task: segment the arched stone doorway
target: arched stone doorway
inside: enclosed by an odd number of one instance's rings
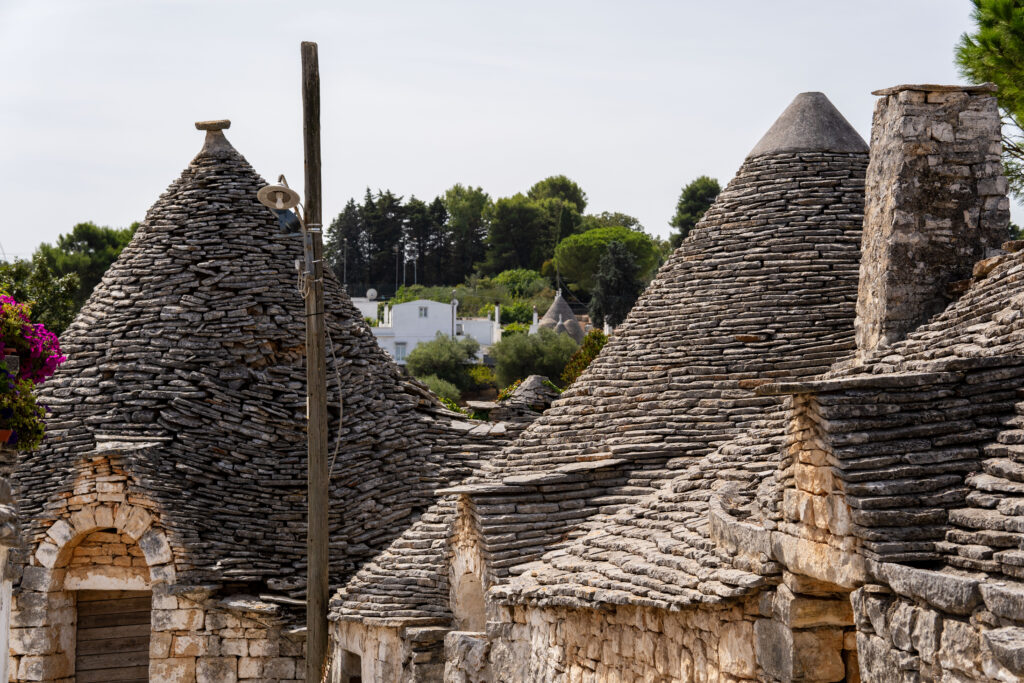
[[[143,611],[148,622],[150,611],[142,609],[143,603],[151,604],[153,587],[174,581],[173,554],[164,532],[154,524],[154,516],[143,507],[127,503],[93,505],[54,522],[34,548],[31,564],[25,567],[21,585],[14,598],[11,635],[13,681],[55,681],[76,676],[76,662],[86,661],[91,673],[83,671],[82,680],[112,680],[110,669],[131,669],[124,676],[147,670],[143,677],[123,680],[148,680],[148,635],[152,627],[146,623],[146,651],[143,659],[138,639],[144,633],[138,622]],[[80,641],[77,627],[84,611],[86,629],[113,627],[113,631],[93,631],[85,637],[110,636],[108,646],[120,649],[103,661],[97,659],[79,660],[77,651]],[[96,610],[107,612],[102,617]]]

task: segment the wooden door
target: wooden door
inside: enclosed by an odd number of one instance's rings
[[[78,591],[77,609],[76,683],[110,682],[127,683],[148,683],[151,595],[149,591],[84,591]]]

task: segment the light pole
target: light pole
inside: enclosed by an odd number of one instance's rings
[[[303,123],[305,167],[305,198],[302,228],[304,255],[302,293],[305,300],[306,326],[307,424],[308,455],[307,478],[307,577],[306,622],[307,628],[306,683],[320,683],[327,665],[328,535],[329,485],[327,462],[327,432],[326,381],[321,206],[320,114],[319,81],[317,43],[303,42],[301,46],[302,67]],[[299,204],[299,195],[283,184],[261,188],[257,198],[276,213],[284,225],[283,215]]]

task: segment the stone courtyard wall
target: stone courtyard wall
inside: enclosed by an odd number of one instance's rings
[[[358,675],[366,682],[411,683],[436,683],[442,680],[444,669],[444,637],[451,629],[427,625],[421,626],[368,625],[357,621],[336,621],[331,624],[331,640],[332,646],[330,683],[350,683],[353,676]]]
[[[574,683],[645,681],[678,681],[682,682],[756,680],[760,670],[752,655],[755,650],[755,621],[759,615],[757,601],[726,606],[680,612],[625,606],[606,611],[554,608],[498,607],[500,620],[488,623],[491,672],[494,681],[564,681]]]
[[[899,595],[887,586],[869,584],[854,592],[853,604],[861,662],[862,681],[874,683],[933,681],[978,681],[1012,683],[1024,678],[1024,590],[994,581],[981,587],[959,577],[901,567],[899,584],[910,587],[912,595]]]

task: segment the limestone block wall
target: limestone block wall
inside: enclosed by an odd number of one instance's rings
[[[487,635],[490,642],[490,674],[495,681],[565,681],[573,683],[607,681],[677,681],[682,682],[756,680],[762,671],[752,655],[755,651],[755,622],[759,616],[758,600],[723,607],[697,608],[682,612],[672,612],[624,605],[608,611],[497,606],[498,620],[489,622]],[[452,673],[448,680],[460,680]]]
[[[368,683],[434,683],[442,679],[444,672],[444,638],[450,629],[434,627],[419,627],[394,623],[390,625],[371,625],[357,621],[336,621],[331,623],[331,641],[332,645],[330,683],[350,683],[355,676]]]
[[[172,683],[301,683],[305,677],[304,638],[289,635],[277,620],[259,612],[220,607],[217,600],[198,600],[174,594],[174,589],[160,586],[154,588],[150,653],[150,680]]]
[[[994,581],[980,590],[977,584],[971,589],[954,576],[923,572],[920,576],[901,577],[925,591],[910,590],[911,595],[900,595],[887,586],[868,584],[854,592],[852,602],[857,625],[857,643],[860,654],[862,680],[868,683],[889,683],[893,681],[954,681],[1015,682],[1024,679],[1024,590]]]

